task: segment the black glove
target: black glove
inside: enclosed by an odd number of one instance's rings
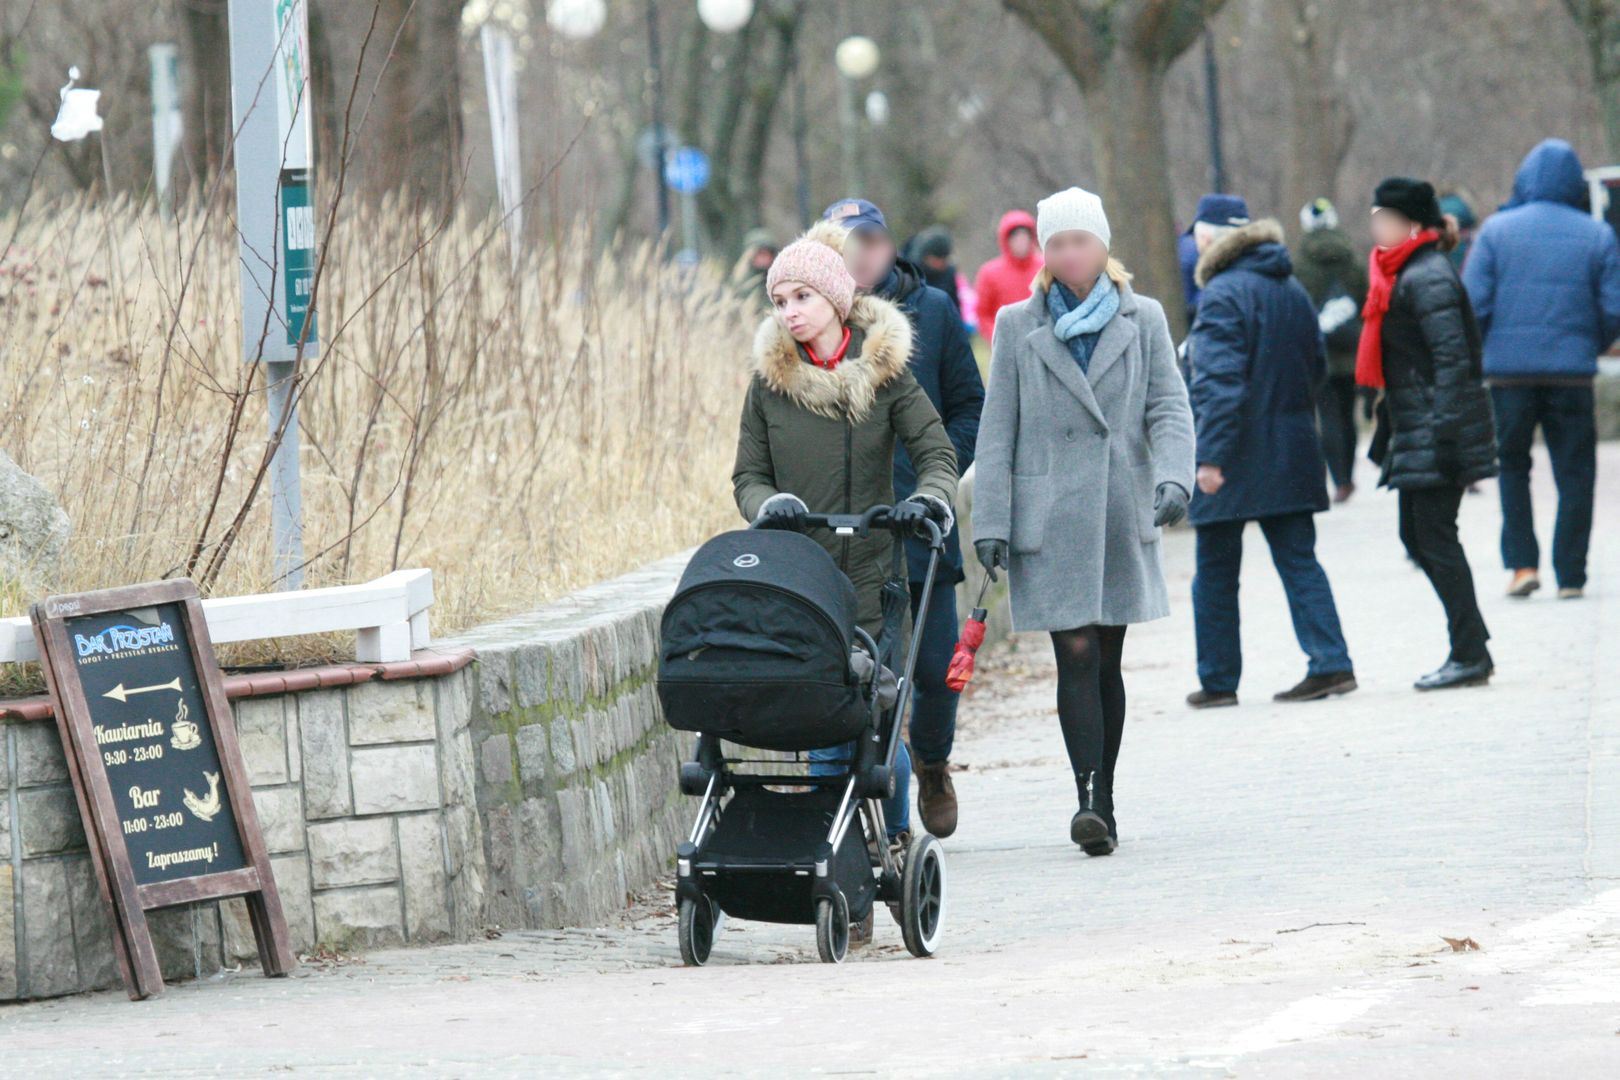
[[[1155,495],[1154,506],[1154,523],[1156,527],[1174,526],[1186,519],[1190,494],[1179,485],[1173,482],[1165,482],[1158,485]]]
[[[806,524],[807,508],[803,501],[792,495],[779,495],[767,500],[753,524],[754,528],[796,531],[804,531]]]
[[[892,507],[889,517],[892,526],[898,533],[920,536],[924,534],[923,522],[929,519],[930,515],[927,505],[918,500],[906,499],[897,503]]]
[[[996,568],[1008,566],[1009,546],[1006,540],[985,539],[974,541],[975,553],[979,562],[993,582],[997,579]]]

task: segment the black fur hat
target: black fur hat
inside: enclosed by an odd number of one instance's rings
[[[1404,177],[1389,177],[1379,183],[1376,189],[1373,202],[1374,207],[1395,210],[1425,228],[1433,227],[1438,228],[1443,224],[1443,218],[1434,187],[1427,181]]]

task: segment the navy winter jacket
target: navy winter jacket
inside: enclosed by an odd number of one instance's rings
[[[1197,271],[1201,291],[1190,339],[1190,396],[1196,427],[1198,464],[1220,465],[1226,483],[1215,496],[1194,492],[1189,512],[1193,526],[1328,509],[1325,468],[1316,421],[1315,397],[1325,377],[1325,349],[1314,304],[1296,279],[1279,223],[1269,219],[1246,225],[1214,242],[1200,258]]]
[[[913,323],[914,341],[911,371],[940,416],[956,453],[959,476],[972,464],[985,393],[983,383],[960,312],[946,293],[925,283],[918,270],[902,260],[874,292],[896,303]],[[964,580],[959,531],[953,528],[946,541],[946,549],[935,581],[954,584]],[[904,447],[896,443],[894,470],[895,498],[904,499],[916,490],[916,473]],[[927,546],[910,538],[906,542],[910,580],[920,583],[926,575]]]
[[[1485,377],[1520,380],[1589,378],[1596,374],[1596,359],[1620,334],[1620,245],[1612,228],[1585,213],[1586,187],[1578,157],[1568,142],[1549,138],[1530,151],[1517,172],[1512,199],[1481,228],[1469,253],[1462,276],[1484,337]]]

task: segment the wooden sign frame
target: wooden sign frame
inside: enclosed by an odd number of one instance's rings
[[[272,977],[288,975],[294,964],[283,911],[268,859],[233,718],[195,584],[185,578],[48,598],[31,607],[31,620],[88,843],[97,884],[111,916],[113,945],[120,972],[131,999],[138,1000],[161,993],[164,985],[146,914],[150,910],[231,897],[245,898],[264,974]],[[179,611],[206,723],[211,731],[244,862],[240,868],[141,884],[137,879],[88,698],[76,662],[68,627],[69,619],[172,605]]]

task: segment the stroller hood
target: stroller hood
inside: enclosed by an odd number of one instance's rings
[[[851,583],[821,546],[801,533],[749,530],[722,534],[702,546],[694,555],[662,617],[658,689],[666,720],[675,729],[715,734],[741,744],[764,749],[797,750],[838,745],[860,733],[869,711],[850,661],[857,600]]]

